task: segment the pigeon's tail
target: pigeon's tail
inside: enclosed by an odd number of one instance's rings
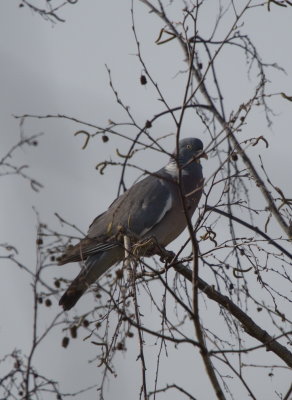
[[[85,266],[79,274],[73,281],[68,288],[61,298],[59,303],[63,308],[65,310],[69,310],[73,307],[88,288],[94,282],[105,272],[114,264],[119,261],[123,258],[123,251],[121,247],[116,246],[110,250],[91,255],[87,258],[85,262]]]
[[[83,294],[86,291],[87,287],[81,286],[79,281],[78,280],[78,276],[72,283],[67,290],[63,295],[59,301],[59,305],[62,306],[65,311],[69,310],[76,304],[79,299]]]

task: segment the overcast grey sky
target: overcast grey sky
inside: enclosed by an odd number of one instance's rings
[[[25,8],[19,8],[16,0],[2,0],[0,4],[0,42],[1,62],[0,85],[1,91],[0,102],[1,156],[19,139],[19,122],[12,115],[33,114],[64,114],[104,126],[108,119],[123,122],[125,115],[117,104],[109,87],[105,63],[111,69],[113,79],[121,96],[129,105],[141,124],[162,109],[153,90],[140,85],[139,80],[142,69],[136,57],[136,47],[131,28],[130,2],[88,0],[65,8],[60,12],[67,22],[53,25]],[[77,124],[62,120],[27,120],[24,125],[25,134],[43,133],[36,148],[26,148],[14,154],[17,165],[28,164],[30,174],[45,186],[39,193],[32,192],[27,182],[17,177],[1,177],[0,208],[1,212],[0,243],[9,243],[17,247],[24,263],[34,268],[35,256],[36,218],[32,206],[38,210],[42,220],[54,227],[58,226],[54,213],[59,213],[85,231],[93,218],[105,209],[116,196],[119,171],[113,168],[102,176],[95,171],[95,165],[104,159],[114,158],[116,148],[126,152],[127,146],[124,141],[109,141],[106,145],[99,139],[82,152],[82,139],[73,135],[79,128]],[[249,32],[265,61],[281,65],[287,73],[271,71],[270,93],[284,92],[292,96],[291,7],[284,10],[275,7],[270,14],[265,8],[254,9],[244,23],[243,31]],[[8,263],[2,263],[0,291],[2,304],[0,315],[1,356],[16,347],[28,351],[31,340],[31,314],[32,296],[28,277]],[[181,78],[175,76],[182,67],[183,56],[174,41],[165,46],[156,46],[155,42],[162,26],[161,22],[142,5],[135,1],[137,31],[142,44],[142,51],[153,75],[163,89],[171,105],[179,105],[182,97]],[[271,130],[265,123],[262,111],[252,116],[246,129],[248,137],[265,136],[271,145],[267,149],[262,145],[262,155],[273,182],[291,192],[291,179],[286,180],[291,171],[292,127],[291,103],[278,96],[271,101],[276,115]],[[100,378],[98,369],[87,363],[96,350],[88,342],[76,341],[65,351],[60,346],[61,332],[56,332],[43,346],[36,360],[45,373],[62,381],[64,391],[70,392],[95,383]],[[118,378],[109,381],[107,399],[123,398],[128,400],[137,399],[137,392],[133,392],[133,379],[140,379],[139,370],[136,366],[137,349],[134,345],[125,356],[121,355],[118,361]],[[219,76],[226,74],[224,93],[228,114],[242,102],[247,99],[253,83],[244,78],[242,82],[238,80],[232,59],[227,55],[218,65]],[[192,387],[199,381],[201,388],[194,392],[201,398],[208,398],[207,379],[200,371],[200,362],[192,364],[192,358],[183,351],[176,353],[175,365],[186,362],[190,366],[180,378]],[[204,142],[202,122],[187,116],[184,126],[184,136],[199,136]],[[152,156],[150,166],[146,155],[140,153],[139,165],[155,170],[166,162],[167,156]],[[169,117],[158,121],[152,131],[161,134],[173,133],[174,127]],[[202,33],[207,33],[216,13],[207,13],[214,4],[210,0],[200,27]],[[206,178],[216,168],[217,164],[211,161],[203,166]],[[44,310],[44,326],[58,309],[54,308]],[[66,267],[66,278],[75,276],[78,266]],[[262,398],[268,399],[271,388],[263,388]],[[127,175],[127,185],[131,184],[136,174]],[[165,142],[169,152],[174,146],[170,139]],[[56,266],[52,276],[61,274]],[[79,398],[96,398],[93,392],[91,396],[85,395]],[[169,372],[176,379],[177,369]],[[250,155],[257,157],[258,147]]]

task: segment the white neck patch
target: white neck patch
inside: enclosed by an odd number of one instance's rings
[[[165,170],[172,176],[177,176],[178,174],[178,168],[176,163],[171,161],[165,166]]]
[[[165,171],[169,173],[172,177],[178,177],[178,167],[176,163],[177,162],[170,161],[165,167]],[[189,173],[186,169],[182,169],[182,176],[188,175]]]

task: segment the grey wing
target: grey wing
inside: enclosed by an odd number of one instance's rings
[[[159,223],[164,216],[170,211],[173,202],[172,193],[172,183],[166,181],[162,178],[151,176],[148,177],[134,185],[126,192],[112,203],[108,211],[102,214],[95,219],[91,225],[88,232],[88,237],[93,237],[116,233],[119,227],[123,226],[127,230],[129,230],[136,235],[141,236],[147,235],[155,225]]]
[[[170,183],[162,179],[156,177],[150,176],[139,184],[139,183],[132,188],[129,193],[129,201],[130,207],[128,211],[128,217],[127,226],[132,232],[141,237],[150,234],[151,230],[158,224],[171,209],[173,205],[173,198]]]
[[[114,200],[111,204],[108,210],[98,215],[93,221],[90,225],[87,234],[88,237],[92,238],[101,236],[102,237],[106,238],[107,234],[109,231],[109,226],[112,225],[112,220],[114,217],[116,210],[124,195],[122,195]]]

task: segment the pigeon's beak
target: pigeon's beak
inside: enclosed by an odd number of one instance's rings
[[[194,162],[200,164],[200,159],[203,158],[208,159],[208,155],[202,150],[198,150],[193,157],[193,158],[190,159],[183,167],[184,167]]]
[[[208,157],[207,153],[206,153],[203,151],[201,151],[197,156],[197,158],[203,158],[208,159]]]

